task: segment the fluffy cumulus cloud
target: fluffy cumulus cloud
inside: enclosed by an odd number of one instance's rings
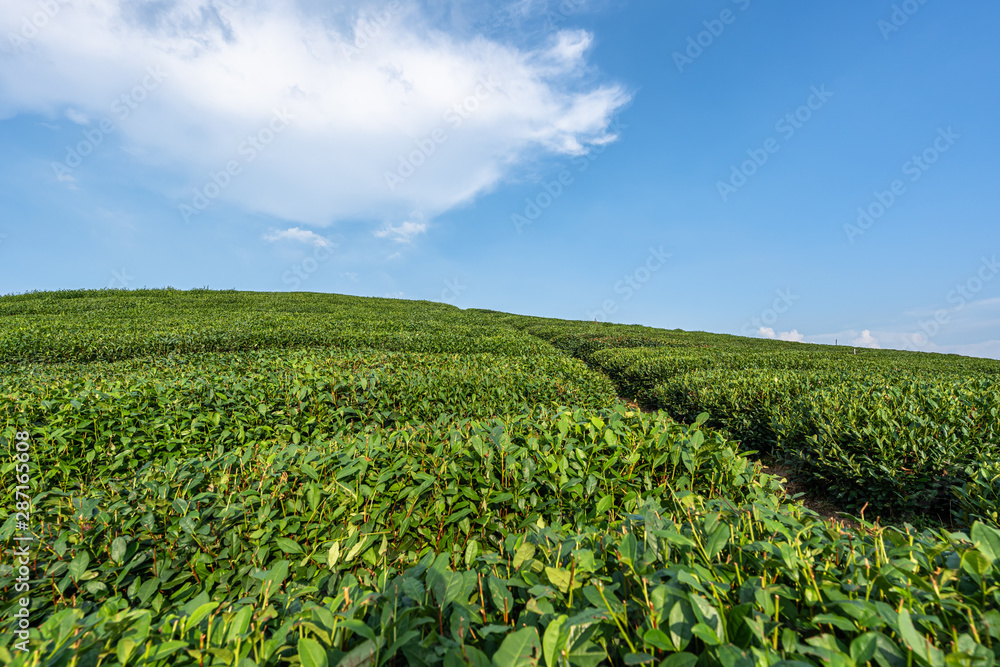
[[[778,339],[783,341],[798,342],[805,342],[805,336],[794,329],[788,332],[777,332],[771,327],[762,327],[758,331],[758,335],[765,338],[774,339]]]
[[[450,29],[433,16],[435,3],[398,0],[370,3],[340,3],[333,9],[304,0],[86,0],[5,0],[0,5],[0,119],[28,113],[82,124],[74,132],[105,136],[97,150],[125,149],[115,154],[168,175],[156,181],[173,184],[162,193],[170,206],[190,205],[199,212],[217,200],[298,223],[321,226],[349,218],[391,221],[389,237],[405,241],[416,229],[402,221],[430,217],[464,203],[493,187],[523,161],[548,153],[577,154],[614,139],[608,128],[613,115],[629,101],[628,93],[616,84],[598,83],[586,60],[593,37],[566,24],[530,45]],[[85,159],[69,174],[84,188],[90,163]]]
[[[804,342],[805,338],[804,335],[793,329],[792,331],[788,332],[783,332],[779,335],[780,340],[786,341],[797,342]]]
[[[913,349],[911,334],[886,332],[873,332],[868,329],[861,331],[847,331],[831,334],[804,335],[796,329],[786,332],[775,332],[773,328],[762,327],[759,332],[760,336],[784,341],[812,343],[829,345],[840,344],[877,349],[882,347],[880,341],[884,338],[893,344],[889,346],[898,349]]]
[[[854,338],[851,342],[852,345],[859,347],[864,347],[876,349],[880,348],[878,337],[873,336],[871,330],[866,329],[861,332],[861,335]]]

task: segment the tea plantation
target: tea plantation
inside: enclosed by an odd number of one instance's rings
[[[550,320],[416,302],[311,294],[144,290],[55,292],[0,297],[0,446],[4,447],[0,580],[0,663],[7,665],[187,665],[345,667],[400,665],[486,666],[709,665],[994,665],[1000,652],[1000,362],[939,355],[833,348],[632,326]],[[811,489],[854,517],[847,524],[825,520],[786,495],[779,480],[762,472],[761,457],[783,464]]]

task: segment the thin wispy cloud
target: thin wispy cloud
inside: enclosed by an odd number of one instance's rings
[[[304,230],[297,227],[293,227],[285,230],[273,230],[266,233],[262,236],[263,240],[270,242],[290,241],[295,242],[302,243],[318,247],[330,247],[334,244],[328,239],[309,230]]]
[[[73,122],[79,125],[87,125],[89,122],[89,118],[85,115],[79,112],[74,109],[67,109],[65,113],[66,117]]]
[[[408,243],[417,236],[427,231],[427,224],[420,222],[407,221],[397,226],[388,225],[373,233],[377,238],[387,238],[402,243]]]

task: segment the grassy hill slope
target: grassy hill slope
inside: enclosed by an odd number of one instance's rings
[[[4,600],[0,664],[64,665],[540,665],[993,664],[1000,648],[1000,545],[994,475],[998,399],[995,362],[930,355],[833,349],[715,335],[531,318],[434,304],[332,295],[145,290],[41,293],[0,298],[0,445],[7,447],[0,541],[15,558],[0,564]],[[847,506],[871,503],[890,516],[919,501],[929,512],[951,512],[963,532],[828,523],[787,497],[746,450],[762,449],[822,483]],[[637,399],[653,412],[632,410],[616,397]]]

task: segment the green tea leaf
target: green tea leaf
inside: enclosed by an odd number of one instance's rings
[[[535,545],[529,542],[524,542],[515,552],[512,564],[515,570],[519,570],[525,562],[530,561],[534,556],[536,552],[536,548]]]
[[[561,615],[549,623],[544,632],[542,643],[545,660],[548,667],[556,667],[560,664],[558,659],[561,654],[566,648],[569,637],[568,631],[564,631],[564,627],[569,617],[565,615]]]
[[[80,550],[71,562],[68,568],[68,574],[75,581],[79,581],[86,571],[90,561],[90,556],[86,551]]]
[[[278,537],[274,541],[282,551],[287,554],[298,554],[303,553],[301,546],[293,540],[282,537]]]
[[[116,564],[121,565],[127,550],[127,540],[123,537],[116,537],[111,544],[111,558]]]
[[[303,637],[298,640],[297,648],[299,657],[302,667],[329,667],[328,658],[326,652],[319,643],[312,639]]]
[[[535,655],[541,646],[536,629],[530,627],[513,632],[506,637],[493,657],[492,662],[495,667],[530,667],[535,665]]]

